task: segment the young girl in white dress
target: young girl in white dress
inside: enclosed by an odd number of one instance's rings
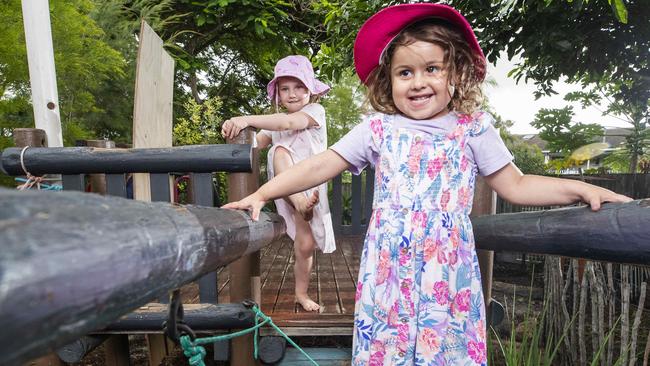
[[[282,59],[276,64],[274,77],[267,86],[268,95],[277,110],[281,106],[287,112],[267,115],[241,116],[226,120],[222,127],[222,134],[226,137],[232,138],[238,135],[241,130],[249,126],[262,129],[256,136],[257,147],[262,148],[272,145],[268,153],[268,179],[281,174],[295,164],[327,149],[327,137],[325,109],[315,101],[329,91],[330,87],[316,79],[310,62],[305,56],[293,55]],[[318,248],[326,254],[335,250],[335,243],[330,212],[327,197],[327,182],[306,191],[297,193],[275,200],[278,212],[286,221],[288,234],[294,242],[295,263],[294,268],[296,301],[307,311],[317,311],[321,307],[307,295],[313,260],[314,249]]]

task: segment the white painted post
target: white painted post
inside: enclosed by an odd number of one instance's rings
[[[63,144],[59,111],[58,98],[50,21],[48,0],[22,0],[22,8],[26,42],[32,98],[35,122],[35,127],[44,130],[47,136],[47,147],[62,147]]]

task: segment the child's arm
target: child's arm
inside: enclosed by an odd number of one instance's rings
[[[270,200],[288,196],[295,193],[304,191],[327,181],[349,168],[349,163],[337,153],[329,149],[324,152],[320,153],[300,162],[284,172],[276,176],[257,190],[256,192],[239,201],[230,203],[223,206],[223,208],[240,209],[245,209],[251,211],[251,216],[254,221],[258,220],[260,211],[266,202]]]
[[[593,211],[599,210],[602,202],[627,202],[632,200],[631,198],[618,194],[606,189],[576,180],[530,175],[524,175],[514,164],[510,163],[496,172],[485,177],[487,184],[496,191],[499,196],[514,204],[542,206],[571,204],[580,201],[588,203]]]
[[[311,127],[316,126],[317,122],[305,112],[300,111],[288,114],[281,113],[266,115],[255,115],[234,117],[224,122],[222,126],[222,136],[229,138],[233,138],[237,136],[241,130],[249,126],[261,129],[274,131],[299,130]]]
[[[269,146],[272,142],[272,141],[271,137],[263,133],[259,132],[256,135],[256,142],[257,146],[255,146],[259,149],[263,149]]]

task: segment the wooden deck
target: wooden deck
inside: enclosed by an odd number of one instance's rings
[[[309,291],[310,297],[321,305],[319,312],[306,312],[294,299],[294,276],[293,272],[294,256],[292,242],[287,236],[262,250],[261,258],[262,311],[273,319],[274,323],[289,335],[352,335],[355,291],[361,250],[364,238],[360,236],[341,236],[336,239],[337,250],[328,255],[316,250]],[[219,302],[229,303],[229,280],[228,271],[225,267],[218,275]]]

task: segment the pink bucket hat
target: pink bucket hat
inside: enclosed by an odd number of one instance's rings
[[[295,77],[301,81],[313,95],[324,95],[330,90],[329,86],[318,80],[315,77],[311,62],[304,56],[298,55],[291,55],[279,60],[275,66],[274,71],[274,78],[267,84],[267,91],[269,99],[274,100],[277,80],[281,77]]]
[[[356,71],[361,80],[365,84],[370,73],[379,65],[382,54],[386,48],[399,33],[409,25],[418,21],[429,18],[440,18],[456,26],[469,44],[472,50],[485,61],[485,57],[472,29],[466,19],[455,9],[446,5],[426,3],[419,3],[415,4],[402,4],[385,8],[375,14],[366,21],[358,32],[354,45],[354,59]],[[479,79],[484,80],[484,68],[479,68]]]

